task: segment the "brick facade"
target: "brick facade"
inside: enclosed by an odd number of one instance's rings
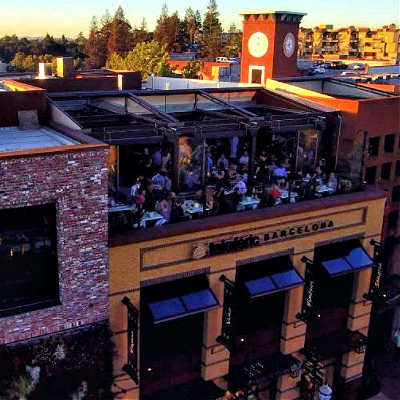
[[[55,202],[57,213],[57,248],[58,260],[60,305],[13,316],[0,318],[0,344],[9,343],[55,332],[108,319],[108,290],[107,173],[106,165],[107,149],[103,148],[50,153],[35,156],[7,157],[0,158],[0,209],[23,207]]]

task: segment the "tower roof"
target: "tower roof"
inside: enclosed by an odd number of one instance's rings
[[[289,15],[304,16],[308,14],[304,13],[288,11],[268,10],[246,10],[248,11],[243,11],[239,12],[239,15],[255,15],[274,14],[284,14]]]

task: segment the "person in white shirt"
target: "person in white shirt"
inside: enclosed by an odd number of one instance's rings
[[[247,188],[242,176],[238,174],[236,177],[235,182],[234,188],[235,190],[240,195],[245,195],[247,191]]]
[[[136,195],[138,192],[138,191],[142,184],[143,178],[144,177],[140,176],[138,177],[137,177],[134,183],[131,188],[130,193],[130,197],[133,199]]]

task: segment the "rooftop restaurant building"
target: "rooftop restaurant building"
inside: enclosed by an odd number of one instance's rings
[[[86,323],[106,315],[91,312],[104,301],[108,289],[108,316],[114,344],[113,391],[116,398],[149,400],[162,398],[185,399],[258,398],[282,400],[312,399],[325,383],[332,387],[337,400],[355,400],[360,394],[372,301],[381,293],[382,264],[380,246],[386,192],[363,185],[363,151],[344,163],[342,158],[343,120],[339,107],[312,102],[289,91],[249,87],[239,88],[154,91],[150,90],[92,90],[89,83],[86,91],[48,89],[46,97],[40,94],[37,107],[25,104],[23,109],[37,108],[41,123],[66,138],[74,138],[89,152],[77,163],[66,155],[68,162],[39,168],[25,161],[37,194],[36,205],[52,201],[57,204],[57,223],[72,214],[72,237],[57,236],[57,249],[72,243],[77,245],[60,260],[59,287],[65,293],[73,286],[75,274],[82,289],[60,297],[60,310],[77,299],[82,308],[72,310]],[[286,12],[254,11],[242,14],[246,31],[244,82],[263,84],[267,78],[297,73],[295,61],[297,30],[302,14]],[[20,313],[19,324],[27,323],[26,338],[34,331],[31,314]],[[7,175],[7,189],[14,188],[22,196],[26,195],[26,183],[17,184]],[[46,189],[55,175],[51,168],[60,172],[61,180],[48,198]],[[70,314],[54,314],[45,325],[69,319]],[[4,126],[18,125],[15,114],[8,114]],[[108,214],[108,273],[102,257],[107,257],[107,248],[101,247],[107,239],[107,210]],[[96,201],[91,203],[88,188],[98,189]],[[6,195],[2,208],[18,206]],[[105,284],[97,294],[93,275]],[[51,131],[42,133],[51,144],[55,139]],[[11,333],[9,319],[0,319]],[[61,271],[74,275],[65,281]],[[23,98],[24,93],[5,93]],[[265,68],[266,61],[277,64]],[[89,235],[99,233],[98,241]],[[25,198],[18,204],[29,205]],[[77,196],[71,205],[69,196]],[[76,175],[69,170],[77,166]]]
[[[311,398],[324,383],[330,383],[339,399],[356,399],[361,380],[371,304],[365,297],[379,287],[378,271],[371,240],[380,241],[385,193],[371,189],[365,191],[350,171],[336,174],[340,119],[337,110],[260,88],[229,89],[58,93],[49,93],[50,109],[59,124],[109,144],[109,317],[115,345],[114,374],[114,393],[120,399],[148,399],[165,398],[184,399],[251,398],[252,393],[265,398],[286,399]]]

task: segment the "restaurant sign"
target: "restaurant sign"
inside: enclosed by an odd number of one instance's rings
[[[127,296],[122,299],[122,303],[127,306],[128,316],[127,323],[128,321],[127,332],[127,362],[122,368],[131,378],[136,384],[139,384],[138,369],[137,370],[138,358],[138,311],[133,305]]]
[[[205,244],[196,244],[193,249],[192,255],[194,259],[199,259],[208,256],[215,256],[228,253],[244,250],[273,242],[311,234],[330,229],[335,226],[333,220],[321,220],[310,223],[286,227],[286,228],[268,231],[255,234],[251,234],[242,236],[236,236],[232,238],[223,240],[216,242],[209,242]]]
[[[223,345],[232,353],[235,349],[235,322],[237,304],[236,295],[236,288],[233,282],[229,281],[223,274],[219,279],[224,282],[224,299],[222,321],[222,331],[220,336],[215,340],[219,343]]]

